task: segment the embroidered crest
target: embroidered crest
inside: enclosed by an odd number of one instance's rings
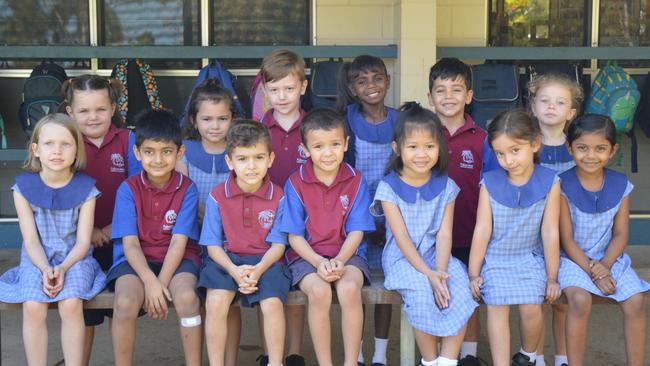
[[[298,158],[296,159],[296,163],[301,164],[305,164],[308,158],[308,157],[304,147],[302,144],[299,144],[297,148],[298,150]]]
[[[471,150],[462,150],[461,155],[461,160],[460,167],[463,168],[472,169],[474,166],[474,158],[473,154]]]
[[[171,230],[176,221],[177,217],[177,213],[173,210],[168,210],[165,214],[164,218],[165,222],[163,225],[163,230]]]
[[[111,156],[112,167],[111,168],[112,171],[124,171],[123,167],[124,168],[125,164],[123,156],[119,153],[112,153]]]
[[[347,210],[349,207],[349,198],[347,194],[343,195],[339,196],[340,202],[344,210]]]
[[[265,229],[269,229],[272,227],[274,220],[275,216],[275,212],[273,210],[267,209],[269,210],[264,210],[258,213],[258,221],[260,225],[261,226]]]

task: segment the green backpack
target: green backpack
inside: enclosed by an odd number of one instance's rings
[[[4,121],[1,115],[0,116],[0,137],[1,135],[0,149],[7,149],[7,141],[5,133],[5,128]]]

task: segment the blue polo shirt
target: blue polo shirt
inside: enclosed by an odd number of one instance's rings
[[[328,186],[321,182],[315,175],[311,158],[290,177],[285,186],[285,194],[286,204],[281,223],[281,231],[290,234],[303,236],[309,243],[314,251],[322,256],[335,257],[339,252],[349,232],[356,231],[375,231],[374,221],[369,212],[369,207],[371,202],[366,182],[360,172],[346,163],[341,164],[338,174],[332,184]],[[357,251],[358,255],[365,257],[365,243],[363,241]],[[299,256],[291,249],[287,254],[289,262],[294,260]]]
[[[266,176],[261,186],[256,192],[250,193],[245,192],[237,185],[235,173],[231,172],[226,181],[216,186],[210,194],[205,205],[206,209],[199,244],[206,246],[222,246],[226,251],[242,256],[263,256],[269,248],[269,244],[277,243],[287,245],[287,236],[279,231],[279,219],[282,215],[283,189],[271,182],[270,177]]]

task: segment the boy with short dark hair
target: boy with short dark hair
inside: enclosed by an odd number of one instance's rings
[[[473,95],[470,67],[455,58],[442,58],[430,68],[428,101],[442,122],[444,137],[448,147],[449,155],[448,175],[459,185],[460,191],[455,201],[454,218],[452,237],[452,255],[467,265],[477,214],[480,178],[483,170],[490,170],[497,165],[487,141],[487,132],[475,124],[470,115],[464,112],[465,106],[471,103]],[[477,350],[479,318],[477,309],[469,320],[465,340],[462,345],[459,366],[480,366],[480,361],[476,358]]]
[[[198,238],[197,214],[198,200],[198,190],[191,180],[175,171],[176,162],[182,158],[184,151],[181,131],[177,118],[167,111],[149,110],[136,117],[136,139],[134,151],[136,157],[142,164],[144,171],[125,180],[118,189],[112,224],[112,238],[114,242],[114,260],[107,276],[108,288],[115,291],[113,310],[112,337],[116,365],[133,365],[137,316],[142,308],[152,319],[166,319],[168,314],[168,301],[173,301],[176,312],[180,320],[180,331],[187,365],[201,365],[201,327],[200,304],[195,288],[200,265],[199,248],[195,242]]]
[[[336,289],[342,313],[342,328],[345,359],[344,365],[356,365],[362,335],[363,319],[361,296],[361,287],[369,281],[369,271],[365,256],[365,246],[362,242],[364,231],[375,231],[374,221],[369,212],[370,200],[367,184],[360,172],[342,161],[348,142],[344,118],[330,109],[314,109],[306,115],[300,127],[305,152],[309,160],[290,177],[285,186],[286,204],[280,229],[289,235],[290,250],[287,255],[293,284],[307,295],[309,327],[317,359],[319,365],[332,365],[330,317],[332,286]]]
[[[263,314],[264,338],[268,353],[268,365],[281,365],[284,348],[285,324],[283,304],[286,300],[290,287],[290,279],[286,267],[281,263],[287,242],[286,235],[279,232],[279,220],[282,215],[283,190],[272,182],[267,173],[274,160],[268,129],[260,123],[249,120],[239,120],[232,125],[227,133],[226,161],[231,171],[227,180],[213,189],[206,203],[206,210],[202,228],[200,244],[206,246],[209,255],[201,272],[198,289],[206,291],[206,339],[210,365],[222,365],[224,361],[227,332],[226,322],[231,303],[238,297],[243,306],[252,307],[258,303]]]

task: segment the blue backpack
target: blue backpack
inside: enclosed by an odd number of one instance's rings
[[[192,92],[205,80],[215,78],[219,80],[221,86],[228,90],[233,97],[235,105],[235,110],[237,110],[240,116],[246,116],[235,90],[234,85],[235,76],[230,72],[222,67],[216,59],[210,59],[209,63],[201,69],[193,87]],[[182,128],[186,123],[186,118],[189,107],[189,99],[191,98],[191,94],[186,103],[182,113],[179,118]]]
[[[486,64],[476,65],[471,67],[471,72],[473,96],[471,105],[470,106],[472,118],[477,125],[485,129],[491,120],[499,113],[504,110],[521,107],[521,95],[519,87],[519,71],[517,66],[510,64],[484,63]]]
[[[601,68],[597,74],[593,82],[590,95],[586,102],[585,112],[590,113],[608,116],[614,122],[618,135],[625,134],[631,139],[631,158],[632,172],[637,172],[637,145],[636,138],[634,134],[634,117],[641,96],[637,84],[626,71],[615,62],[609,61],[606,65]],[[616,163],[620,164],[622,155],[620,149]]]

